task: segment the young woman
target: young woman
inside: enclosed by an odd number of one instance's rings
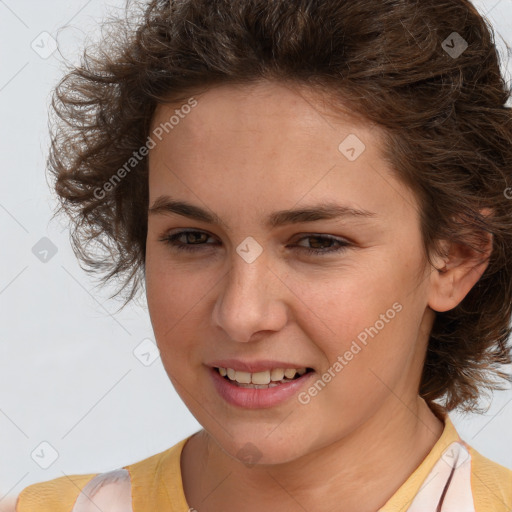
[[[74,224],[73,243],[78,256],[107,279],[121,279],[127,301],[144,285],[155,336],[169,379],[203,429],[165,451],[111,472],[64,477],[26,487],[17,500],[16,511],[81,512],[92,510],[133,512],[380,511],[510,512],[512,508],[512,471],[482,456],[459,437],[447,413],[453,410],[475,411],[480,394],[512,378],[499,367],[512,363],[509,344],[512,288],[512,118],[491,30],[467,0],[165,0],[152,0],[136,27],[120,22],[95,56],[87,55],[82,66],[69,72],[56,90],[54,105],[57,116],[49,163],[63,207]]]

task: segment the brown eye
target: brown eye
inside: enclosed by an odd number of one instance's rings
[[[350,245],[347,241],[329,236],[321,235],[308,235],[308,236],[301,238],[300,241],[309,240],[311,247],[297,246],[298,247],[310,254],[321,255],[343,251]]]
[[[187,230],[172,234],[167,234],[158,240],[179,251],[200,251],[204,249],[204,246],[219,245],[217,244],[206,243],[211,236],[204,232],[195,230]],[[344,251],[351,244],[344,240],[329,236],[315,234],[303,237],[298,241],[309,240],[310,247],[306,247],[298,244],[294,247],[313,255],[322,255]]]
[[[193,230],[186,230],[188,231],[183,231],[170,235],[169,233],[158,240],[174,248],[175,249],[183,251],[198,251],[202,250],[200,246],[213,245],[204,243],[207,239],[212,237],[205,232]]]

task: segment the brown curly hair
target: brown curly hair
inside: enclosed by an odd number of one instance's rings
[[[85,50],[79,67],[72,67],[56,87],[52,98],[52,139],[48,163],[61,208],[71,216],[71,244],[84,269],[99,274],[103,284],[116,278],[128,303],[143,286],[148,202],[148,159],[141,156],[113,187],[104,186],[147,141],[154,110],[159,103],[184,100],[196,92],[217,84],[246,84],[264,79],[286,81],[328,92],[331,98],[340,100],[355,114],[385,130],[385,157],[418,198],[425,255],[438,248],[438,240],[452,240],[478,249],[483,233],[493,233],[493,250],[486,272],[457,308],[437,314],[430,337],[419,393],[435,409],[477,411],[480,393],[502,388],[499,379],[512,380],[499,366],[512,363],[509,343],[512,289],[512,220],[507,188],[512,181],[512,115],[506,104],[511,94],[501,74],[493,29],[468,0],[154,0],[136,10],[127,2],[127,18],[108,25],[111,29],[99,44]],[[456,42],[467,46],[459,56],[449,52]],[[493,217],[483,218],[479,209],[492,207]]]

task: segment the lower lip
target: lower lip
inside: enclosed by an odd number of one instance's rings
[[[210,367],[210,370],[215,388],[222,398],[231,405],[249,409],[269,408],[281,404],[294,395],[313,377],[315,372],[309,372],[295,380],[269,388],[250,388],[240,387],[221,376],[216,369]]]

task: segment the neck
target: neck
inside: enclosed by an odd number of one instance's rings
[[[419,396],[407,407],[397,403],[396,397],[391,397],[396,405],[384,405],[377,413],[347,436],[321,449],[305,454],[294,461],[282,464],[246,466],[223,451],[204,429],[191,438],[184,447],[182,458],[182,469],[184,489],[188,504],[199,512],[239,511],[254,512],[266,509],[287,512],[301,510],[342,510],[346,512],[359,512],[374,511],[383,506],[409,476],[418,467],[440,437],[444,426]]]

